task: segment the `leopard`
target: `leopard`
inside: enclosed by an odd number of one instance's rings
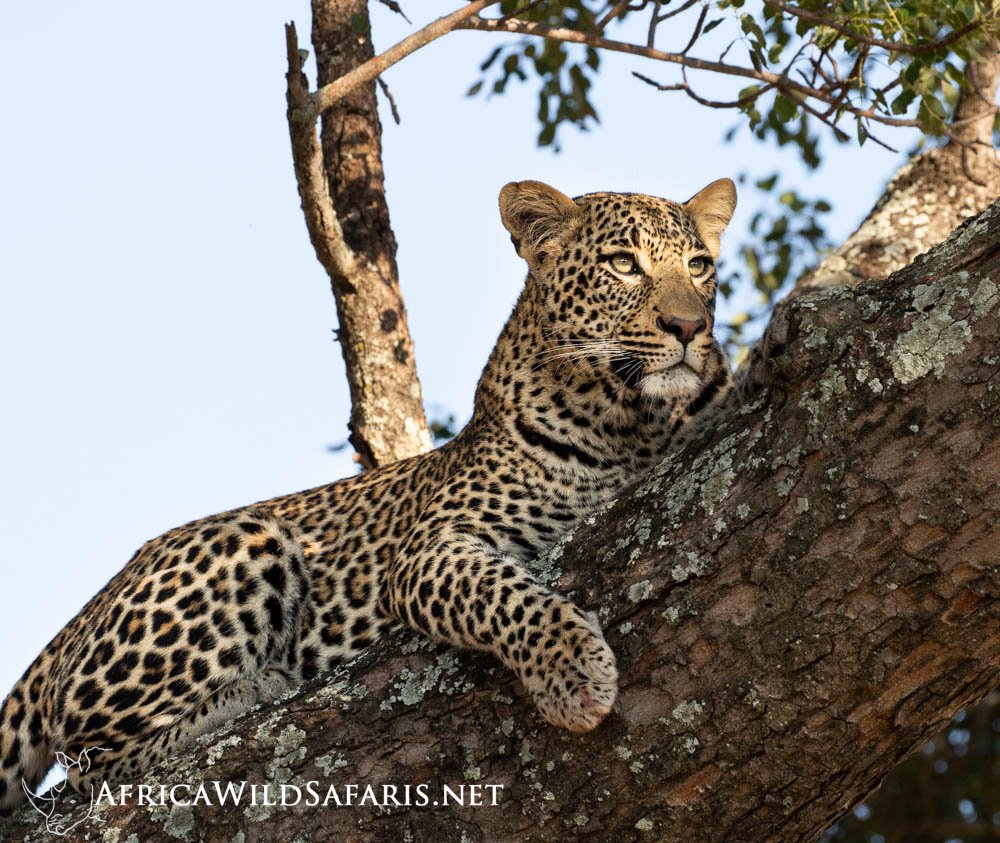
[[[709,420],[733,385],[727,358],[714,333],[720,237],[736,209],[735,185],[723,177],[682,203],[635,193],[595,192],[572,198],[539,181],[510,182],[499,193],[500,218],[528,272],[522,290],[479,379],[471,419],[455,437],[437,449],[321,486],[196,520],[148,541],[52,640],[18,680],[0,709],[0,809],[7,814],[42,780],[58,758],[88,757],[67,771],[72,788],[127,781],[242,713],[346,662],[392,630],[406,627],[436,642],[491,654],[516,675],[544,722],[577,734],[593,730],[611,713],[618,689],[617,663],[596,615],[546,585],[531,571],[532,560],[675,451],[687,432]]]

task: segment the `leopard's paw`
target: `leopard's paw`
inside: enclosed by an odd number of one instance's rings
[[[605,640],[595,615],[577,611],[575,618],[564,623],[551,639],[555,645],[543,647],[538,657],[530,661],[533,669],[529,677],[522,670],[522,677],[540,713],[549,723],[576,733],[592,732],[610,712],[617,694],[618,678],[615,656]]]

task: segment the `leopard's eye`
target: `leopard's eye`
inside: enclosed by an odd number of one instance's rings
[[[626,253],[619,253],[612,256],[609,261],[612,268],[617,272],[624,275],[629,275],[634,274],[638,271],[638,267],[634,258],[630,255]]]
[[[705,274],[708,270],[710,265],[708,260],[703,257],[693,257],[688,261],[689,270],[692,277],[696,278]]]

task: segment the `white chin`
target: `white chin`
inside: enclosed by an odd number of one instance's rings
[[[639,390],[646,397],[666,400],[673,399],[690,399],[696,396],[703,385],[698,375],[686,365],[679,364],[666,371],[650,374],[643,377],[639,384]]]

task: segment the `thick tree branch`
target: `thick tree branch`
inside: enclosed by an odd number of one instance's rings
[[[1000,76],[1000,45],[995,39],[990,41],[983,53],[981,61],[970,61],[965,68],[965,80],[966,86],[961,93],[952,122],[956,129],[956,133],[961,139],[982,144],[991,147],[994,121],[997,110],[996,99],[998,83]]]
[[[372,79],[357,85],[323,114],[322,144],[316,134],[313,106],[294,24],[286,25],[288,123],[297,184],[310,238],[319,260],[329,274],[338,314],[338,337],[343,352],[352,404],[350,441],[362,466],[369,468],[429,450],[431,443],[395,259],[396,245],[385,200],[381,158],[381,131]],[[368,62],[373,53],[370,37],[351,28],[359,19],[367,24],[367,4],[362,0],[314,0],[314,38],[319,80],[337,79]]]
[[[424,840],[553,840],[573,835],[627,841],[810,840],[870,791],[898,761],[996,684],[1000,659],[1000,571],[994,547],[1000,516],[1000,377],[1000,286],[1000,202],[929,254],[883,282],[822,291],[795,299],[780,315],[783,346],[769,345],[775,384],[720,419],[707,442],[693,443],[549,554],[538,566],[541,574],[599,612],[619,659],[623,687],[613,715],[593,734],[579,738],[541,724],[508,674],[487,659],[387,641],[333,676],[238,721],[146,779],[166,784],[218,779],[293,784],[393,784],[504,785],[497,807],[233,809],[197,805],[176,809],[101,808],[102,832],[151,839],[186,828],[187,839],[264,841],[277,839]],[[37,825],[28,808],[10,822],[8,841],[22,843]]]
[[[998,84],[1000,80],[1000,41],[991,39],[982,53],[981,60],[968,62],[965,69],[965,85],[961,91],[952,121],[953,135],[948,145],[952,157],[959,156],[965,177],[978,188],[981,194],[1000,195],[1000,165],[993,147],[993,132],[998,108],[996,103]]]

